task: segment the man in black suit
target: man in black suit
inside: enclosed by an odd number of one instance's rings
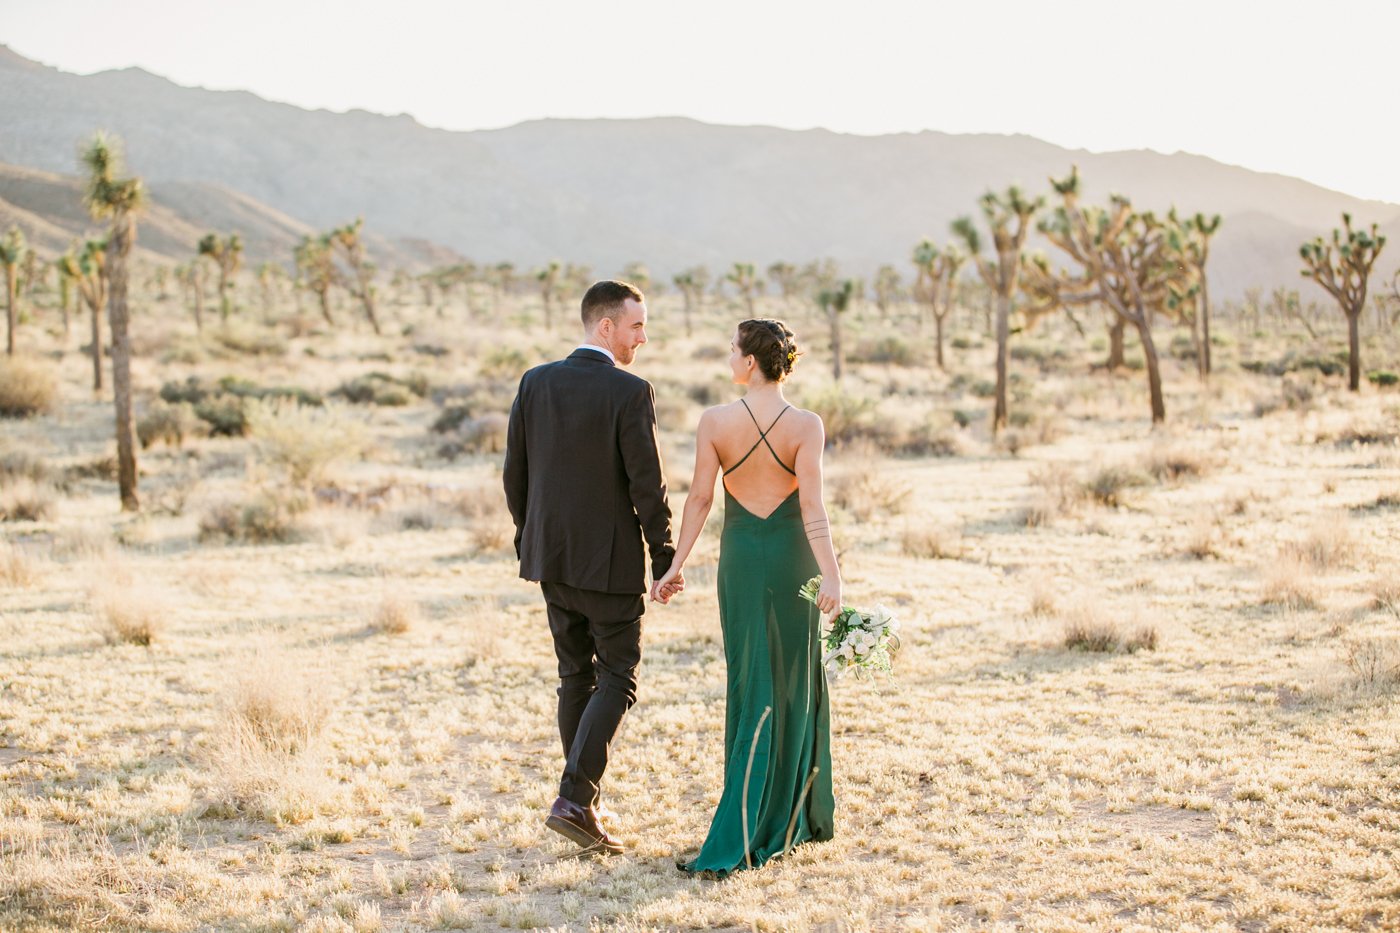
[[[671,517],[657,440],[653,390],[649,382],[623,371],[645,341],[646,308],[641,291],[622,281],[595,283],[581,300],[584,343],[566,359],[532,368],[522,378],[509,420],[503,484],[515,526],[521,577],[541,584],[559,663],[558,720],[566,761],[558,794],[545,825],[590,850],[619,853],[623,847],[603,828],[598,809],[599,785],[607,764],[609,747],[628,708],[635,702],[645,591],[644,535],[654,579],[666,572],[673,556]]]

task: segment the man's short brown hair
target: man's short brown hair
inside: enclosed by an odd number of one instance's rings
[[[640,302],[644,302],[644,295],[637,287],[629,283],[617,280],[604,280],[595,283],[586,292],[581,303],[581,317],[583,325],[586,329],[592,328],[598,321],[605,317],[610,318],[615,322],[625,302],[630,299]]]

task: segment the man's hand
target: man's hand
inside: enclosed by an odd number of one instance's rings
[[[671,598],[684,590],[684,579],[679,565],[673,564],[662,576],[653,582],[651,589],[651,601],[667,604]]]

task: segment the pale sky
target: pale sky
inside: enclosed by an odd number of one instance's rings
[[[135,65],[184,85],[240,90],[309,108],[411,114],[424,124],[451,129],[493,128],[542,117],[687,116],[713,123],[826,129],[863,134],[918,131],[1024,133],[1070,148],[1184,150],[1255,169],[1296,176],[1350,194],[1400,204],[1400,123],[1395,120],[1394,46],[1400,34],[1400,1],[1352,0],[1339,9],[1311,0],[1186,0],[1158,3],[1133,0],[903,0],[678,3],[665,0],[495,0],[335,0],[0,0],[0,41],[26,56],[78,74]]]

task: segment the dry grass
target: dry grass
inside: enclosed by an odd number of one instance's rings
[[[1222,531],[1218,521],[1206,517],[1196,519],[1189,530],[1183,551],[1185,555],[1198,560],[1221,558]]]
[[[246,402],[245,410],[250,433],[260,454],[269,462],[285,470],[288,479],[294,487],[304,488],[322,483],[338,465],[361,455],[365,450],[368,440],[364,424],[341,409],[333,407],[318,408],[289,402],[270,402],[253,399]]]
[[[1318,570],[1332,570],[1343,566],[1357,553],[1357,546],[1348,519],[1344,515],[1330,514],[1316,520],[1303,538],[1286,546],[1285,551]]]
[[[1088,373],[1089,353],[1037,375],[1036,392],[1065,421],[1054,450],[1021,453],[1069,465],[1045,468],[997,453],[987,428],[989,401],[967,397],[965,385],[990,373],[991,342],[952,354],[967,376],[852,364],[843,380],[855,420],[827,463],[911,491],[898,512],[831,509],[850,603],[890,605],[904,624],[894,683],[842,681],[830,691],[837,837],[716,885],[674,870],[700,843],[722,784],[725,674],[715,595],[718,521],[700,539],[687,592],[669,606],[648,605],[640,694],[614,747],[605,793],[629,855],[588,862],[541,826],[563,761],[554,716],[555,660],[539,589],[517,579],[496,454],[444,460],[427,427],[440,410],[426,399],[365,412],[373,445],[363,459],[345,458],[290,537],[239,548],[199,545],[198,516],[291,478],[243,436],[215,437],[144,455],[143,492],[197,467],[185,515],[119,516],[109,475],[110,407],[90,402],[81,367],[65,368],[65,405],[55,417],[5,423],[12,477],[56,486],[49,522],[0,524],[0,542],[40,563],[28,586],[0,588],[0,928],[42,933],[80,929],[160,930],[681,929],[1385,929],[1400,926],[1393,820],[1380,802],[1393,797],[1394,644],[1400,632],[1388,570],[1400,560],[1391,511],[1355,508],[1343,548],[1323,545],[1325,569],[1303,555],[1313,522],[1400,482],[1400,460],[1391,448],[1314,443],[1350,422],[1387,425],[1386,396],[1318,388],[1307,417],[1248,418],[1250,401],[1279,382],[1223,366],[1209,409],[1189,414],[1245,455],[1197,481],[1123,491],[1131,508],[1089,510],[1083,481],[1104,462],[1141,465],[1149,434],[1142,381]],[[487,355],[463,322],[460,291],[445,314],[385,299],[385,338],[361,324],[303,332],[285,356],[258,359],[260,385],[341,386],[373,367],[418,367],[481,414],[509,405],[511,366],[569,352],[570,338],[538,327],[538,305],[502,298],[498,384],[481,385],[474,368]],[[679,335],[677,297],[661,294],[637,373],[674,382],[675,396],[728,398],[722,353],[734,321],[713,301],[690,342]],[[172,623],[155,650],[101,644],[89,634],[91,581],[110,577],[136,595],[159,593]],[[1262,566],[1292,539],[1288,584],[1307,579],[1331,612],[1260,611]],[[887,424],[937,426],[957,405],[959,451],[884,452],[909,440]],[[1180,560],[1184,534],[1216,515],[1225,544],[1210,561]],[[389,593],[419,609],[401,637],[365,633]],[[937,528],[931,547],[951,552],[956,528],[968,560],[928,560],[904,551],[907,528]],[[186,309],[176,301],[151,306],[170,347],[196,342]],[[688,474],[693,424],[661,424],[669,470]],[[1165,364],[1168,410],[1179,419],[1197,396],[1194,376]],[[1006,519],[1032,495],[1045,497],[1050,523],[1030,531]],[[191,365],[142,358],[144,386],[183,379]],[[793,392],[826,393],[819,340]],[[851,309],[853,340],[878,338],[884,325]],[[442,355],[414,349],[436,327]],[[1088,610],[1065,595],[1095,593]],[[1338,492],[1317,501],[1325,477]]]
[[[877,464],[867,463],[844,468],[827,482],[827,491],[830,501],[837,507],[846,511],[859,522],[880,517],[903,514],[914,491],[907,483],[893,478],[880,470]]]
[[[1347,640],[1344,644],[1344,661],[1348,669],[1364,687],[1377,687],[1400,683],[1400,641],[1393,637],[1364,637]]]
[[[1311,563],[1301,558],[1296,551],[1286,548],[1281,550],[1277,558],[1263,568],[1259,600],[1264,604],[1295,611],[1320,608],[1321,596]]]
[[[34,560],[20,548],[7,543],[0,543],[0,585],[17,589],[29,587],[39,579],[39,572]]]
[[[1058,519],[1076,514],[1085,497],[1083,486],[1069,466],[1059,463],[1048,463],[1031,472],[1030,481],[1034,491],[1030,504],[1026,506],[1023,515],[1024,524],[1028,527],[1044,527],[1052,525]]]
[[[149,588],[136,585],[125,574],[109,572],[107,580],[94,588],[90,596],[94,627],[108,644],[125,643],[148,647],[163,638],[169,627],[171,609],[163,597]]]
[[[1108,507],[1116,508],[1125,504],[1124,494],[1131,489],[1143,487],[1148,484],[1147,478],[1140,471],[1121,465],[1108,465],[1100,468],[1086,481],[1083,488],[1088,497],[1098,504]]]
[[[1158,645],[1158,631],[1154,625],[1115,620],[1102,605],[1080,601],[1065,612],[1063,619],[1063,644],[1066,649],[1098,653],[1126,652],[1130,654],[1142,650],[1155,650]]]
[[[942,526],[930,525],[919,526],[907,525],[901,536],[901,550],[907,556],[928,560],[959,559],[964,555],[966,548],[963,534],[958,530]]]
[[[57,494],[51,486],[22,477],[0,486],[0,522],[39,522],[51,520],[56,512]]]
[[[1188,446],[1183,442],[1174,440],[1156,442],[1142,460],[1142,470],[1160,482],[1175,482],[1190,478],[1198,478],[1209,472],[1212,467],[1211,458],[1201,451]]]
[[[57,379],[52,369],[46,365],[21,357],[7,357],[0,360],[0,417],[10,418],[35,416],[48,412],[53,408],[57,395]]]
[[[387,634],[403,634],[411,630],[419,621],[420,613],[417,605],[401,593],[390,591],[385,593],[371,614],[368,625],[372,630]]]
[[[1372,587],[1372,607],[1386,611],[1400,618],[1400,578],[1390,575],[1376,580]]]

